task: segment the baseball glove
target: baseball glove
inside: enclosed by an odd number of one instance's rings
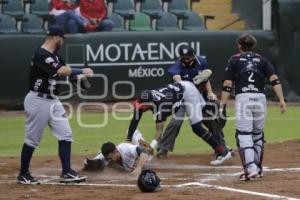
[[[86,91],[91,87],[91,83],[89,81],[86,76],[81,76],[78,81],[80,81],[80,89],[84,91]]]
[[[88,171],[92,172],[99,171],[103,171],[103,170],[105,167],[105,163],[100,159],[90,159],[86,158],[84,162],[84,166],[82,170],[83,171]]]
[[[154,153],[154,152],[153,148],[150,146],[151,145],[144,140],[140,139],[137,141],[139,142],[139,146],[149,152],[150,155],[153,155]]]

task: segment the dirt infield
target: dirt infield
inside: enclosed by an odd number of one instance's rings
[[[267,143],[264,164],[265,168],[264,172],[265,176],[261,179],[256,181],[242,182],[238,180],[239,175],[242,170],[240,164],[239,157],[237,156],[225,165],[218,167],[212,167],[208,164],[214,155],[200,154],[202,155],[171,155],[167,160],[157,160],[155,157],[149,167],[155,170],[162,179],[162,187],[153,193],[141,193],[135,185],[136,182],[134,177],[130,177],[128,174],[111,169],[107,169],[102,172],[92,173],[83,173],[88,176],[88,182],[81,185],[59,185],[57,180],[60,172],[60,164],[57,157],[33,157],[31,169],[33,174],[39,179],[45,181],[42,184],[33,186],[17,185],[15,181],[19,166],[19,157],[1,157],[0,164],[0,199],[64,199],[141,199],[145,200],[162,199],[237,199],[241,200],[248,199],[300,199],[300,140],[287,141],[289,142],[268,144]],[[73,156],[73,167],[79,170],[85,157],[81,156]]]

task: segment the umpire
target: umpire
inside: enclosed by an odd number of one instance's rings
[[[187,45],[180,46],[179,52],[180,58],[169,68],[168,72],[172,77],[174,82],[178,82],[182,80],[193,82],[193,79],[202,71],[207,69],[207,60],[204,58],[196,55],[193,48]],[[178,135],[183,122],[186,111],[184,106],[181,106],[177,111],[165,130],[161,140],[158,145],[158,150],[157,157],[163,159],[167,157],[168,151],[172,151],[175,143],[175,140]],[[212,126],[213,121],[211,116],[206,116],[206,110],[209,106],[213,108],[217,101],[217,97],[213,92],[209,79],[207,81],[196,86],[206,101],[213,101],[209,103],[204,107],[203,112],[204,117],[210,118],[212,120],[208,120],[204,118],[203,123],[209,130],[210,132],[214,134],[219,143],[225,148],[227,148],[224,136],[221,130],[217,133],[214,132]],[[216,113],[218,109],[214,109],[213,113]],[[218,154],[215,155],[218,156]]]
[[[71,152],[72,132],[63,106],[57,97],[58,93],[58,86],[55,82],[64,77],[70,76],[74,78],[81,74],[88,76],[93,76],[93,71],[89,68],[80,69],[72,68],[66,64],[57,52],[63,44],[64,38],[64,30],[59,26],[50,26],[47,35],[43,45],[37,48],[32,58],[29,75],[29,91],[26,96],[24,101],[24,105],[26,117],[25,134],[25,141],[22,148],[21,157],[21,165],[20,172],[17,178],[17,183],[24,184],[38,184],[39,182],[29,173],[29,167],[32,156],[35,149],[39,144],[41,140],[45,126],[48,124],[54,135],[58,140],[58,151],[62,167],[62,173],[60,181],[65,183],[70,182],[82,182],[86,180],[86,177],[78,175],[71,167],[70,161],[71,157]]]

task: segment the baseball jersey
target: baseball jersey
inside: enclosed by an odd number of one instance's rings
[[[59,68],[65,65],[65,63],[61,57],[59,56],[57,52],[52,53],[40,47],[35,51],[35,52],[30,65],[29,84],[29,89],[33,91],[49,94],[53,94],[50,91],[52,90],[55,95],[59,94],[58,93],[58,88],[56,84],[56,81],[60,78],[57,76],[57,72]]]
[[[225,70],[225,74],[224,75],[223,80],[229,80],[234,81],[235,90],[235,94],[248,93],[264,93],[265,85],[265,78],[269,78],[270,76],[275,74],[273,65],[263,57],[253,52],[242,52],[244,53],[237,54],[231,57]]]
[[[150,90],[152,97],[153,95],[153,99],[152,103],[155,105],[151,108],[156,119],[156,123],[158,123],[167,120],[165,119],[169,116],[179,108],[182,103],[184,90],[181,84],[179,83],[173,83],[156,89]],[[131,141],[134,133],[136,129],[144,111],[148,110],[147,106],[143,106],[143,103],[141,103],[137,100],[133,104],[135,112],[131,121],[128,129],[127,140]]]
[[[176,75],[180,75],[182,80],[193,82],[193,78],[198,75],[198,72],[207,69],[207,60],[202,57],[198,56],[195,61],[194,67],[186,67],[182,64],[180,59],[177,60],[174,65],[173,65],[168,69],[168,73],[172,76]]]
[[[121,156],[121,164],[125,171],[132,171],[136,167],[136,163],[139,156],[137,150],[138,147],[139,149],[139,146],[128,143],[121,143],[116,147],[119,152]]]

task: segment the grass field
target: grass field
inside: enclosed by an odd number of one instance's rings
[[[126,137],[125,133],[128,127],[131,113],[117,113],[118,117],[127,118],[127,120],[116,120],[111,113],[85,113],[80,120],[85,124],[101,124],[107,116],[108,122],[106,126],[99,128],[92,128],[80,127],[76,119],[75,114],[70,120],[74,135],[73,154],[88,155],[93,155],[99,150],[100,146],[103,142],[110,141],[117,143],[124,141]],[[272,106],[268,108],[268,116],[265,128],[266,138],[267,142],[281,141],[300,138],[300,107],[294,106],[288,107],[287,113],[280,115],[278,107]],[[0,156],[18,156],[24,139],[24,116],[11,117],[0,117]],[[192,153],[211,152],[210,147],[203,142],[200,138],[193,134],[189,125],[188,121],[185,121],[177,140],[174,153],[180,154],[187,153]],[[47,127],[39,148],[36,150],[35,155],[57,155],[57,141]],[[150,141],[154,135],[155,129],[153,118],[151,112],[144,115],[138,128],[142,131],[146,139]],[[224,130],[226,136],[226,140],[229,145],[236,148],[234,136],[235,132],[234,124],[234,120],[229,120]],[[229,107],[228,112],[229,116],[234,116],[232,107]]]

